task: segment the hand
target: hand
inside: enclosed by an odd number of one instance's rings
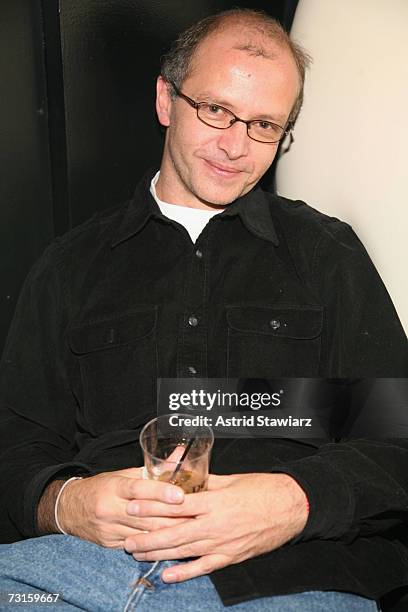
[[[168,483],[142,479],[142,468],[132,468],[123,470],[98,474],[98,475],[69,483],[62,493],[59,503],[58,511],[59,521],[63,529],[68,533],[104,546],[114,548],[123,548],[125,539],[132,535],[176,525],[185,522],[186,518],[174,518],[173,506],[182,503],[184,496],[182,489]],[[159,517],[152,515],[146,518],[130,515],[127,510],[131,502],[136,500],[142,503],[160,503],[161,513]]]
[[[151,533],[131,535],[125,540],[125,550],[132,553],[135,559],[148,561],[180,559],[188,557],[199,557],[192,561],[165,569],[161,577],[167,582],[178,582],[195,577],[273,550],[283,545],[301,532],[306,524],[308,514],[306,495],[294,479],[286,474],[253,474],[223,476],[210,476],[208,491],[186,495],[183,503],[170,507],[159,502],[143,500],[138,503],[137,517],[169,516],[169,509],[172,516],[186,519],[183,525],[165,526]]]

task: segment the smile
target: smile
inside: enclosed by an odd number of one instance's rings
[[[205,164],[216,174],[219,176],[228,177],[233,177],[238,175],[242,171],[234,169],[226,167],[222,165],[212,162],[208,160],[204,159]]]

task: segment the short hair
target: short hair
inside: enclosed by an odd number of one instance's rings
[[[273,41],[278,47],[288,49],[296,64],[299,77],[299,93],[289,116],[288,123],[294,125],[303,103],[305,73],[312,60],[307,51],[296,42],[291,39],[286,31],[278,21],[263,11],[241,8],[235,8],[208,16],[183,31],[173,43],[167,53],[162,57],[161,68],[161,75],[168,83],[174,83],[179,90],[184,81],[190,73],[195,52],[200,44],[213,33],[224,30],[234,25],[243,25],[247,27],[247,35],[254,34]],[[254,55],[270,56],[259,42],[255,39],[249,39],[248,43],[237,47]],[[176,97],[174,89],[171,96]]]

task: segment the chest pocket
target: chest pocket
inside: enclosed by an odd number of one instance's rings
[[[321,348],[321,337],[323,321],[323,311],[321,307],[305,306],[251,306],[227,306],[227,373],[229,377],[294,377],[318,376]]]
[[[146,415],[155,411],[156,401],[157,353],[156,330],[157,308],[150,307],[109,319],[99,320],[77,328],[71,329],[69,333],[69,345],[79,364],[81,375],[82,388],[75,391],[81,406],[81,413],[91,432],[98,434],[119,428],[125,424],[132,426],[146,420]]]

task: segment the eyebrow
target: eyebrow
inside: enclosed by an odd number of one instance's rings
[[[211,95],[206,92],[197,94],[197,95],[194,99],[199,102],[213,102],[213,103],[224,107],[233,112],[235,112],[234,107],[231,103],[223,99],[216,96]],[[261,119],[270,121],[274,123],[280,124],[284,124],[287,120],[285,116],[281,115],[274,115],[267,113],[261,113],[255,117],[251,120]]]

